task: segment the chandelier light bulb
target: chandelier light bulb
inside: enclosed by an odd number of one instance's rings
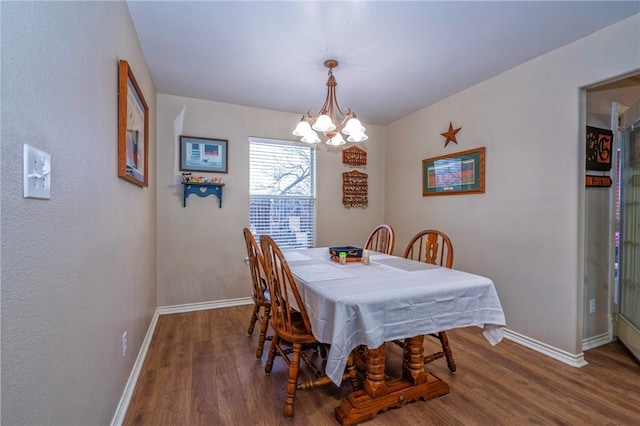
[[[298,124],[293,132],[293,135],[298,136],[304,136],[312,131],[310,124],[306,121],[302,120]]]
[[[362,126],[361,122],[356,118],[352,118],[347,121],[347,122],[345,126],[342,131],[345,135],[348,135],[356,133],[364,133],[366,129]]]
[[[327,142],[328,145],[337,146],[343,145],[347,143],[345,141],[343,138],[341,133],[336,133],[336,135],[329,139]]]
[[[302,142],[311,143],[317,143],[321,142],[320,138],[318,137],[317,133],[309,128],[309,132],[303,136],[301,140]]]
[[[318,117],[314,125],[312,126],[313,130],[324,132],[330,131],[336,129],[336,126],[328,115],[324,114]]]
[[[352,133],[347,139],[348,142],[363,142],[367,140],[368,136],[363,132],[359,133]]]

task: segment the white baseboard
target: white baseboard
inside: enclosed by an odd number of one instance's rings
[[[156,326],[159,315],[157,308],[152,318],[147,332],[144,339],[140,350],[136,359],[122,395],[111,423],[112,426],[120,426],[123,422],[136,384],[148,349]]]
[[[611,338],[608,332],[585,339],[582,342],[582,350],[584,351],[598,347],[612,342]]]
[[[117,407],[110,426],[121,426],[123,422],[134,390],[146,356],[159,316],[169,314],[189,312],[250,304],[254,303],[251,297],[246,298],[228,299],[229,300],[207,302],[157,307],[153,316],[147,332],[127,382],[122,396]]]
[[[247,297],[245,298],[229,299],[225,300],[205,302],[159,307],[157,309],[160,315],[179,313],[189,312],[203,310],[213,309],[236,306],[250,304],[254,303],[252,297]]]
[[[574,354],[565,351],[551,346],[508,329],[505,328],[504,337],[521,345],[543,354],[557,360],[574,367],[582,367],[588,364],[584,357],[584,353]]]

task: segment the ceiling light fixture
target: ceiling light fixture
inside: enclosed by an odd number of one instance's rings
[[[336,96],[335,90],[337,83],[333,75],[332,70],[338,66],[338,60],[330,59],[324,62],[324,66],[330,69],[328,72],[329,77],[326,84],[328,89],[326,98],[324,104],[318,114],[311,116],[311,109],[303,116],[293,132],[293,135],[302,137],[301,141],[311,143],[317,143],[321,141],[316,131],[324,133],[328,139],[326,144],[336,146],[347,144],[342,135],[344,134],[347,138],[347,142],[363,142],[369,138],[365,133],[365,128],[357,118],[355,113],[348,107],[344,111],[339,107]]]

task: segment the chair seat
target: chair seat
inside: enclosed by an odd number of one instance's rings
[[[254,292],[252,295],[254,302],[255,303],[260,305],[261,306],[271,306],[271,300],[270,295],[268,290],[265,290],[261,296],[259,298]]]
[[[305,343],[311,343],[316,342],[315,337],[307,332],[301,312],[296,311],[291,311],[291,325],[292,333],[285,332],[283,327],[278,327],[277,322],[274,326],[274,329],[279,330],[278,334],[284,339],[290,342]],[[275,315],[271,321],[279,321]]]

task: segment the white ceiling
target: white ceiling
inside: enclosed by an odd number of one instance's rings
[[[384,125],[536,57],[640,12],[640,1],[433,1],[411,2],[388,1],[328,2],[214,1],[196,2],[174,1],[128,1],[128,6],[157,91],[162,93],[297,113],[317,112],[325,99],[327,71],[322,62],[332,57],[341,63],[333,72],[338,83],[337,96],[340,106],[352,108],[363,122]]]

